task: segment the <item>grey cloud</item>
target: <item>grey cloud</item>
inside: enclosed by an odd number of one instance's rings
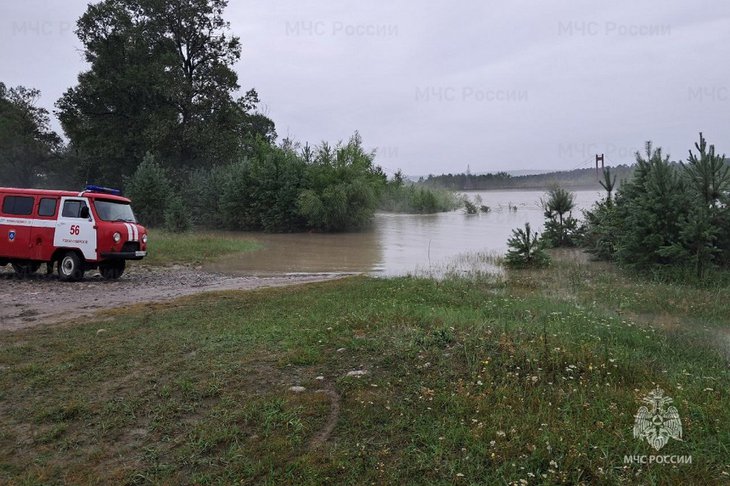
[[[462,2],[421,2],[398,0],[387,2],[289,0],[285,1],[233,0],[226,13],[233,31],[242,38],[245,53],[237,68],[243,89],[256,87],[280,134],[311,142],[344,139],[358,129],[369,146],[379,148],[379,163],[391,172],[400,167],[409,175],[464,170],[468,163],[473,171],[561,168],[589,165],[593,152],[603,151],[613,163],[631,162],[632,152],[650,138],[677,158],[683,158],[700,129],[722,150],[730,153],[730,68],[727,63],[730,46],[730,5],[717,1],[684,2],[680,0],[633,2],[623,0],[600,5],[568,1]],[[84,67],[77,40],[69,27],[85,9],[86,1],[44,2],[37,0],[0,6],[0,61],[3,67],[2,82],[39,87],[43,92],[42,104],[49,108]]]

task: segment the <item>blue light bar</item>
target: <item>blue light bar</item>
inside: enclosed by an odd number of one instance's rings
[[[87,185],[85,189],[86,192],[103,193],[112,195],[121,196],[122,194],[121,190],[93,185]]]

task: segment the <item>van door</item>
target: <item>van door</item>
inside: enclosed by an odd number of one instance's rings
[[[53,243],[56,225],[56,221],[58,217],[57,213],[59,209],[59,197],[41,195],[34,216],[33,228],[31,238],[32,253],[31,258],[38,261],[50,261],[54,251],[54,247]]]
[[[8,194],[3,197],[2,204],[2,213],[0,216],[0,256],[19,259],[26,259],[30,258],[31,250],[31,234],[33,222],[33,208],[35,201],[34,196]]]
[[[56,223],[56,230],[54,236],[54,247],[77,248],[82,252],[84,258],[88,261],[97,261],[96,249],[97,245],[95,223],[89,207],[88,199],[79,197],[63,197],[61,200],[61,205],[58,219]]]

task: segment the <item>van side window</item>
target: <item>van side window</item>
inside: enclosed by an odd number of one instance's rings
[[[73,200],[68,200],[64,202],[62,214],[63,217],[72,218],[81,218],[81,212],[83,208],[87,207],[85,201]]]
[[[38,215],[44,217],[51,217],[55,215],[56,211],[56,206],[57,200],[50,198],[41,198],[38,211]]]
[[[11,215],[31,215],[33,210],[34,198],[25,196],[6,196],[4,199],[2,209],[3,213]]]

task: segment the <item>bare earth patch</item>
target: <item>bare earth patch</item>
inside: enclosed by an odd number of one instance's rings
[[[123,277],[116,281],[105,281],[96,271],[88,272],[84,281],[73,283],[60,282],[55,274],[46,276],[43,271],[24,279],[16,277],[11,267],[0,267],[0,331],[24,329],[29,327],[73,321],[93,315],[100,311],[124,307],[141,303],[169,301],[181,297],[210,291],[231,290],[247,290],[266,287],[275,287],[330,280],[342,277],[346,274],[299,274],[293,275],[232,277],[183,266],[165,267],[152,267],[136,266],[129,268]]]
[[[339,419],[340,413],[340,403],[341,399],[339,394],[333,389],[329,388],[325,389],[317,390],[317,393],[325,394],[329,399],[331,408],[330,414],[324,426],[320,431],[310,442],[310,450],[316,449],[323,445],[328,440],[334,429]]]

